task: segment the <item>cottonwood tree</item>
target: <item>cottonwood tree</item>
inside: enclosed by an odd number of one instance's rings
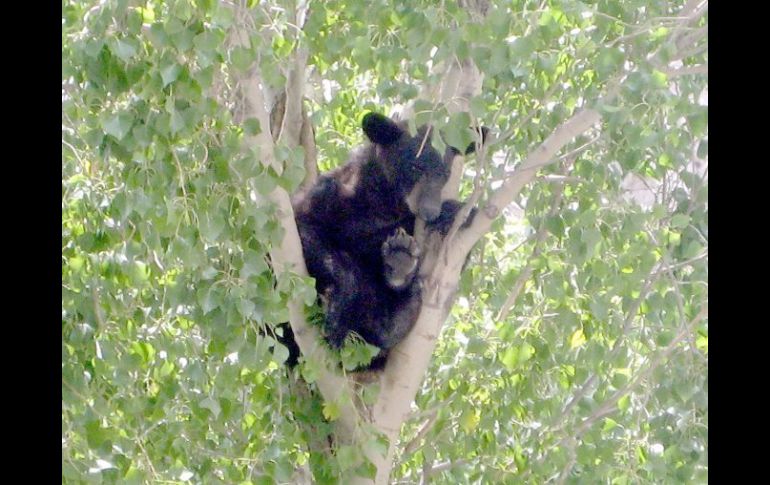
[[[521,1],[396,2],[119,1],[63,3],[62,223],[62,465],[64,482],[329,483],[586,482],[707,481],[708,257],[707,182],[707,2]],[[423,305],[416,326],[372,382],[341,370],[307,315],[316,298],[305,269],[290,202],[290,194],[307,189],[320,170],[339,165],[361,138],[358,120],[369,109],[399,113],[414,126],[429,122],[453,146],[466,146],[478,125],[492,128],[493,136],[473,158],[457,160],[445,192],[479,211],[468,229],[453,228],[443,240],[416,229],[423,246]],[[287,352],[273,337],[277,323],[290,321],[305,360],[294,373],[282,366]],[[360,359],[360,345],[342,360]]]

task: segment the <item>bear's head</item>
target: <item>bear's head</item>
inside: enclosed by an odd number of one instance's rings
[[[441,156],[431,143],[432,129],[427,126],[420,127],[415,135],[411,135],[405,123],[400,123],[380,114],[368,113],[362,120],[363,131],[375,146],[375,154],[386,176],[399,195],[410,207],[412,212],[427,222],[431,222],[439,216],[441,208],[441,192],[450,175],[451,160]]]

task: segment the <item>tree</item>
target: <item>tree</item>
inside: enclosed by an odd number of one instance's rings
[[[490,1],[427,2],[115,0],[63,3],[62,162],[62,470],[64,482],[297,483],[386,483],[707,482],[708,419],[707,1],[664,2]],[[479,210],[471,226],[439,240],[418,232],[424,245],[424,304],[417,324],[373,384],[341,371],[308,317],[316,297],[305,269],[289,197],[312,182],[317,172],[338,165],[361,139],[357,121],[368,110],[399,111],[414,126],[429,122],[455,147],[472,142],[471,126],[490,126],[495,136],[473,157],[458,161],[447,189]],[[285,371],[286,350],[275,339],[276,324],[289,320],[305,357],[297,372]],[[366,357],[361,346],[342,352],[347,365]]]

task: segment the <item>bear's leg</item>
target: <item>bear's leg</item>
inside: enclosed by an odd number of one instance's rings
[[[413,282],[403,295],[391,316],[388,327],[381,329],[380,337],[380,346],[384,349],[390,349],[399,343],[406,337],[413,327],[419,315],[422,302],[421,295],[421,285],[418,278],[415,278]]]
[[[309,225],[298,225],[306,263],[309,274],[315,278],[317,291],[324,295],[327,301],[326,312],[325,336],[330,345],[336,348],[341,347],[351,330],[357,331],[361,321],[367,320],[363,314],[371,305],[379,299],[375,291],[376,287],[357,261],[348,253],[337,249],[322,237],[323,232]]]
[[[413,327],[419,315],[421,304],[421,285],[417,275],[419,270],[419,247],[415,239],[402,228],[400,228],[388,238],[382,247],[383,263],[385,274],[385,279],[390,288],[397,292],[392,313],[388,322],[380,328],[379,334],[381,347],[386,350],[393,347],[402,341]]]
[[[394,234],[389,237],[382,245],[382,251],[384,272],[385,279],[390,288],[397,291],[401,291],[409,288],[418,272],[419,266],[419,248],[417,243],[414,238],[407,233],[404,229],[399,227]]]

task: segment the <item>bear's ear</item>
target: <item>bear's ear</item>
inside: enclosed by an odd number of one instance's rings
[[[367,113],[362,120],[362,128],[367,137],[374,143],[382,145],[386,145],[394,143],[402,136],[403,130],[391,119],[383,115],[375,113]]]

